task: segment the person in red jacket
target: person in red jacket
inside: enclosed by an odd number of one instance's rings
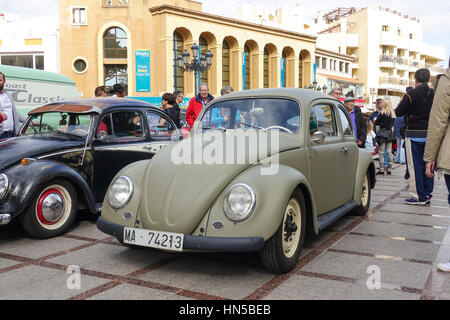
[[[203,108],[205,106],[215,98],[209,94],[209,88],[207,83],[202,83],[199,88],[199,94],[191,99],[188,106],[186,113],[186,120],[190,127],[192,128],[196,119]]]

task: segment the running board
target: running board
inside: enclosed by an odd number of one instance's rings
[[[359,205],[353,200],[348,202],[342,206],[319,216],[317,219],[318,230],[321,231],[346,214],[350,211],[358,206]]]

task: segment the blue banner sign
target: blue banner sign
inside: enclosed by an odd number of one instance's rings
[[[281,87],[285,87],[285,70],[286,60],[287,59],[283,58],[281,60]]]
[[[139,100],[147,102],[152,104],[156,106],[161,106],[162,102],[162,98],[160,97],[137,97],[127,96],[127,98],[130,98]],[[182,109],[187,108],[188,105],[191,98],[184,97],[183,102],[178,106]]]
[[[150,92],[150,50],[135,50],[136,80],[136,92]]]

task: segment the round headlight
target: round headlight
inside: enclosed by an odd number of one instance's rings
[[[225,214],[227,218],[234,222],[238,222],[243,221],[249,217],[253,211],[256,203],[256,199],[254,191],[251,187],[246,184],[239,183],[231,187],[226,194],[223,201],[223,209]]]
[[[8,190],[9,184],[9,180],[7,176],[7,175],[2,173],[1,175],[0,173],[0,199],[2,199],[6,194]]]
[[[119,209],[124,207],[128,202],[131,198],[133,191],[133,186],[132,182],[127,176],[121,176],[115,179],[110,188],[108,194],[108,201],[110,206],[115,209]]]

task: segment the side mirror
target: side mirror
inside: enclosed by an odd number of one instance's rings
[[[312,135],[311,140],[317,144],[321,144],[323,143],[325,139],[325,135],[324,133],[320,131],[317,131]]]

